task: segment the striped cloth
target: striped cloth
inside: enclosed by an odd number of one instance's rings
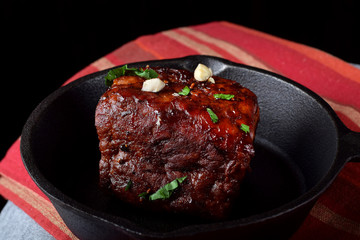
[[[354,131],[360,131],[360,70],[341,60],[320,50],[313,48],[228,22],[220,21],[195,26],[183,27],[161,32],[153,35],[142,36],[122,46],[91,64],[69,79],[66,84],[82,76],[117,65],[146,60],[174,58],[197,54],[212,55],[275,72],[296,81],[317,93],[327,101],[347,127]],[[301,227],[291,239],[360,239],[360,163],[348,163],[330,187],[320,198]],[[22,163],[19,150],[20,140],[18,139],[8,151],[5,157],[0,163],[0,193],[6,198],[12,201],[22,209],[57,239],[76,239],[63,222],[48,199],[36,186],[28,175]]]

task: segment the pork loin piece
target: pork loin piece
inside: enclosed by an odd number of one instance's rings
[[[254,155],[253,140],[259,116],[259,108],[255,94],[234,81],[213,76],[215,83],[207,81],[199,82],[194,79],[194,74],[188,71],[165,68],[153,68],[166,85],[159,93],[141,91],[145,79],[137,76],[123,76],[114,80],[112,85],[100,98],[96,111],[95,123],[100,143],[101,158],[100,163],[100,184],[115,193],[117,197],[133,205],[155,210],[166,210],[177,213],[186,213],[214,219],[224,218],[228,215],[232,202],[238,197],[241,182]],[[166,199],[153,200],[148,197],[172,181],[177,185],[174,190],[165,191],[165,195],[170,192]],[[216,99],[213,94],[226,94],[235,95],[230,99]],[[178,95],[187,86],[192,89],[188,95]],[[214,119],[214,113],[219,120]],[[180,178],[184,181],[174,181]]]

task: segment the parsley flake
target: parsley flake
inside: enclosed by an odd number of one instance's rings
[[[149,200],[153,200],[162,199],[162,200],[170,198],[170,197],[175,189],[177,189],[182,182],[187,178],[187,176],[183,176],[185,177],[178,178],[169,183],[165,185],[156,192],[153,194],[149,196]]]
[[[124,75],[131,76],[137,76],[142,77],[146,79],[149,79],[158,77],[158,76],[157,72],[152,69],[145,69],[139,68],[141,69],[133,68],[128,68],[127,64],[126,66],[125,64],[124,66],[113,69],[109,71],[105,77],[105,83],[107,86],[111,86],[113,82],[113,80],[121,76],[126,76]]]
[[[158,77],[158,76],[157,72],[152,69],[145,69],[145,70],[141,68],[142,69],[136,70],[134,72],[137,76],[142,77],[146,79],[150,79]]]
[[[218,118],[216,114],[211,110],[213,109],[208,108],[206,109],[209,114],[211,119],[213,123],[217,123],[219,119]]]
[[[148,194],[148,192],[143,192],[139,194],[138,197],[143,198],[145,199]]]
[[[241,125],[240,129],[244,131],[245,133],[249,133],[250,130],[248,125],[244,124],[241,124]]]
[[[177,93],[180,95],[187,96],[190,92],[190,88],[187,86],[186,86],[179,92]]]
[[[235,95],[229,94],[214,94],[214,98],[219,99],[230,100],[235,97],[233,96]]]
[[[133,183],[132,184],[131,178],[127,183],[126,188],[125,186],[125,191],[128,191],[131,187]]]

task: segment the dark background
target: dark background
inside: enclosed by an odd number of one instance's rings
[[[18,137],[27,118],[38,103],[74,74],[94,61],[125,43],[145,34],[150,34],[176,27],[199,24],[211,21],[225,20],[318,48],[352,63],[360,63],[359,10],[358,0],[328,1],[288,1],[284,2],[259,0],[249,1],[230,1],[226,0],[200,1],[189,0],[177,1],[113,1],[109,0],[89,1],[54,0],[45,2],[31,1],[0,1],[1,20],[1,67],[1,88],[0,101],[1,115],[0,160],[7,150]]]

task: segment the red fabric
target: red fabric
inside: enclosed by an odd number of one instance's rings
[[[213,55],[275,72],[290,78],[314,91],[324,98],[337,113],[341,120],[353,131],[360,131],[360,71],[344,61],[317,49],[280,38],[238,25],[227,22],[213,22],[205,24],[179,28],[141,37],[122,46],[91,64],[76,74],[63,84],[68,83],[84,75],[118,65],[139,61],[182,57],[195,54]],[[320,198],[301,227],[291,239],[360,239],[360,163],[348,163],[340,173],[333,184],[329,188]],[[68,230],[45,195],[37,188],[27,173],[22,163],[19,150],[19,140],[17,140],[0,163],[0,194],[15,203],[34,219],[57,239],[77,239],[74,235]]]

